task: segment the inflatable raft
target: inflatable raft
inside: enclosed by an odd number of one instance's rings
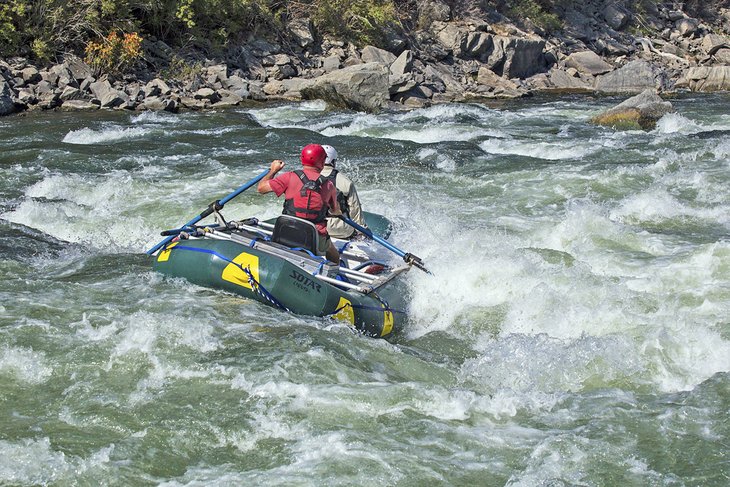
[[[360,332],[376,337],[388,337],[406,321],[404,287],[400,279],[412,266],[407,261],[394,262],[385,247],[370,239],[347,241],[334,240],[336,247],[341,250],[342,262],[337,266],[316,253],[316,229],[312,223],[298,218],[283,215],[273,220],[261,222],[255,218],[206,226],[188,226],[162,234],[178,234],[155,251],[154,269],[164,274],[184,278],[198,285],[225,290],[295,314],[328,317],[344,321]],[[365,219],[373,233],[388,236],[390,223],[379,215],[366,212]]]

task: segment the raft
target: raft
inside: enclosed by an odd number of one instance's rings
[[[382,246],[369,239],[346,241],[334,239],[335,246],[340,250],[342,261],[340,267],[316,254],[316,229],[312,223],[295,217],[283,215],[270,221],[260,221],[255,218],[195,228],[190,231],[179,231],[176,237],[156,252],[153,266],[155,270],[170,276],[184,278],[197,285],[228,291],[294,314],[333,318],[347,323],[356,330],[372,337],[388,337],[401,328],[406,319],[403,276],[412,267],[404,262],[394,262]],[[389,233],[389,222],[380,215],[365,212],[365,220],[371,230],[387,237]]]

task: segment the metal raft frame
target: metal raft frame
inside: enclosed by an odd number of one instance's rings
[[[251,225],[243,222],[230,222],[226,225],[215,225],[202,228],[202,232],[193,232],[193,234],[181,233],[181,239],[209,239],[232,241],[285,260],[301,268],[316,278],[341,289],[354,291],[368,295],[410,269],[410,265],[406,264],[393,268],[381,275],[376,276],[360,271],[338,266],[319,256],[312,256],[303,251],[294,250],[283,245],[270,241],[274,225],[259,221],[256,225]],[[368,262],[368,258],[345,250],[341,255],[347,259],[362,262]],[[339,274],[347,278],[349,282],[339,280],[333,277]]]

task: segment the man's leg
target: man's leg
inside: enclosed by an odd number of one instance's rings
[[[334,263],[339,265],[340,261],[340,255],[338,251],[329,237],[328,240],[329,245],[326,254],[326,258],[330,261]]]

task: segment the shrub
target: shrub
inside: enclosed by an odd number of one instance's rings
[[[132,66],[136,60],[140,58],[142,53],[141,48],[142,38],[135,32],[120,35],[117,31],[113,31],[106,36],[101,38],[97,41],[93,41],[88,43],[85,50],[86,56],[86,62],[99,73],[103,72],[110,73],[119,73],[124,71]]]

